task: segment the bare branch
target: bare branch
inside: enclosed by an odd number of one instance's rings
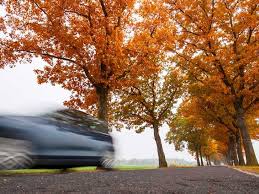
[[[25,52],[38,55],[45,56],[52,58],[58,59],[69,62],[73,63],[77,65],[83,69],[87,77],[93,85],[96,83],[94,79],[91,75],[86,67],[86,66],[80,64],[74,60],[72,59],[67,58],[63,56],[57,56],[53,54],[41,52],[40,53],[38,52],[23,50],[15,50],[18,52]]]
[[[252,100],[248,106],[244,108],[245,113],[246,112],[254,105],[259,102],[259,98],[256,97],[254,100]]]
[[[41,7],[40,6],[35,0],[31,1],[35,4],[33,5],[37,5],[35,6],[42,11],[48,18],[49,16],[45,10]]]
[[[106,9],[105,4],[103,0],[99,0],[100,3],[102,8],[103,13],[105,17],[108,17],[108,14]]]

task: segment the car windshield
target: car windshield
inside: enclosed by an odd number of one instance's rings
[[[43,116],[47,117],[52,120],[53,120],[67,124],[77,126],[86,130],[99,131],[108,131],[104,129],[108,128],[108,126],[105,121],[101,121],[81,111],[76,110],[72,109],[65,109],[61,110],[58,110],[54,112],[43,115]]]

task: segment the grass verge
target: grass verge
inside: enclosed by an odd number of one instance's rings
[[[24,174],[49,174],[62,173],[62,169],[20,169],[16,170],[0,170],[0,175],[7,175]],[[77,168],[73,168],[67,169],[67,172],[78,172],[91,171],[95,171],[96,169],[96,167],[79,167]]]
[[[120,170],[144,170],[153,169],[157,169],[157,167],[153,166],[137,166],[131,165],[133,166],[130,165],[128,166],[119,166],[115,167],[115,169]]]
[[[235,166],[235,168],[245,171],[253,173],[259,174],[259,166]]]
[[[60,169],[20,169],[18,170],[0,170],[0,175],[7,175],[24,174],[51,174],[62,173],[62,170]],[[156,167],[152,166],[118,166],[113,169],[118,170],[141,170],[152,169],[156,169]],[[71,168],[67,169],[67,172],[91,172],[96,171],[96,167],[77,167],[75,168]]]
[[[168,167],[173,168],[192,168],[197,166],[191,165],[173,165],[175,164],[171,165]]]

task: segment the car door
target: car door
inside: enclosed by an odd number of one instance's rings
[[[59,142],[56,146],[61,152],[64,156],[74,158],[72,157],[79,158],[85,158],[96,157],[101,153],[99,153],[101,148],[100,145],[97,140],[93,137],[92,133],[80,127],[73,125],[65,123],[60,122],[56,124],[58,125],[58,130],[57,134],[59,137]]]

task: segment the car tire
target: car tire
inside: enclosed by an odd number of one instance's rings
[[[103,155],[102,160],[101,158],[100,165],[98,167],[105,170],[113,170],[114,168],[115,159],[114,156],[114,152],[108,151],[106,151]]]
[[[19,140],[7,138],[2,138],[1,136],[0,141],[0,169],[3,170],[20,169],[31,168],[33,165],[33,161],[31,157],[32,153],[32,146],[30,142],[23,140]]]

